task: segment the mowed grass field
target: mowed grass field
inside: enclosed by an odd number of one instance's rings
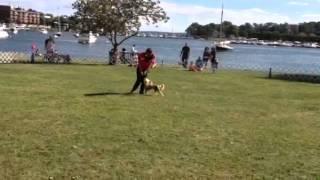
[[[266,75],[253,72],[221,71],[215,74],[209,73],[194,73],[175,68],[159,68],[152,71],[149,77],[155,82],[167,84],[164,98],[158,95],[121,95],[130,90],[135,80],[135,69],[122,66],[88,65],[0,65],[0,179],[6,180],[65,179],[201,179],[320,179],[320,85],[316,84],[265,79]]]

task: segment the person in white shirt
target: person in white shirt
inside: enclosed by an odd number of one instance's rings
[[[138,61],[138,55],[137,57],[138,51],[136,50],[136,46],[134,43],[131,49],[131,60],[132,58],[131,62],[133,62],[130,64],[136,65]]]

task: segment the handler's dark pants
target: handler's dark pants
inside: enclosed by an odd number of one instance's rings
[[[181,59],[183,67],[186,68],[187,68],[188,64],[188,56],[184,55],[183,55]]]
[[[31,64],[34,64],[35,60],[35,53],[32,53],[31,58]]]
[[[138,88],[140,84],[141,84],[139,93],[142,94],[144,94],[144,89],[145,87],[144,80],[147,76],[147,73],[143,74],[142,73],[139,69],[138,67],[136,72],[137,76],[137,79],[131,91],[132,92],[136,91]]]

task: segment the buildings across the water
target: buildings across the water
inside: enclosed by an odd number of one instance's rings
[[[186,39],[193,38],[191,37],[190,37],[185,33],[166,32],[149,31],[143,31],[139,32],[137,36],[140,37],[146,37],[163,38],[173,38]]]
[[[19,24],[36,25],[40,25],[40,18],[41,12],[38,12],[34,10],[30,9],[27,10],[22,8],[14,8],[10,6],[0,5],[0,23],[5,23],[9,24],[10,23]]]

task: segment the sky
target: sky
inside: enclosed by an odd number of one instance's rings
[[[253,23],[264,23],[268,22],[297,24],[296,23],[315,21],[320,21],[320,0],[224,0],[224,20],[230,21],[234,24],[238,25],[243,24],[246,22]],[[151,26],[143,25],[141,29],[144,30],[151,30],[173,32],[184,32],[189,25],[194,22],[198,22],[199,24],[220,23],[220,19],[222,0],[161,0],[161,5],[165,10],[170,18],[169,23],[161,23],[156,26]],[[71,5],[74,0],[0,0],[0,4],[9,4],[26,8],[31,8],[39,11],[57,14],[65,14],[69,15],[73,13],[72,7]]]

